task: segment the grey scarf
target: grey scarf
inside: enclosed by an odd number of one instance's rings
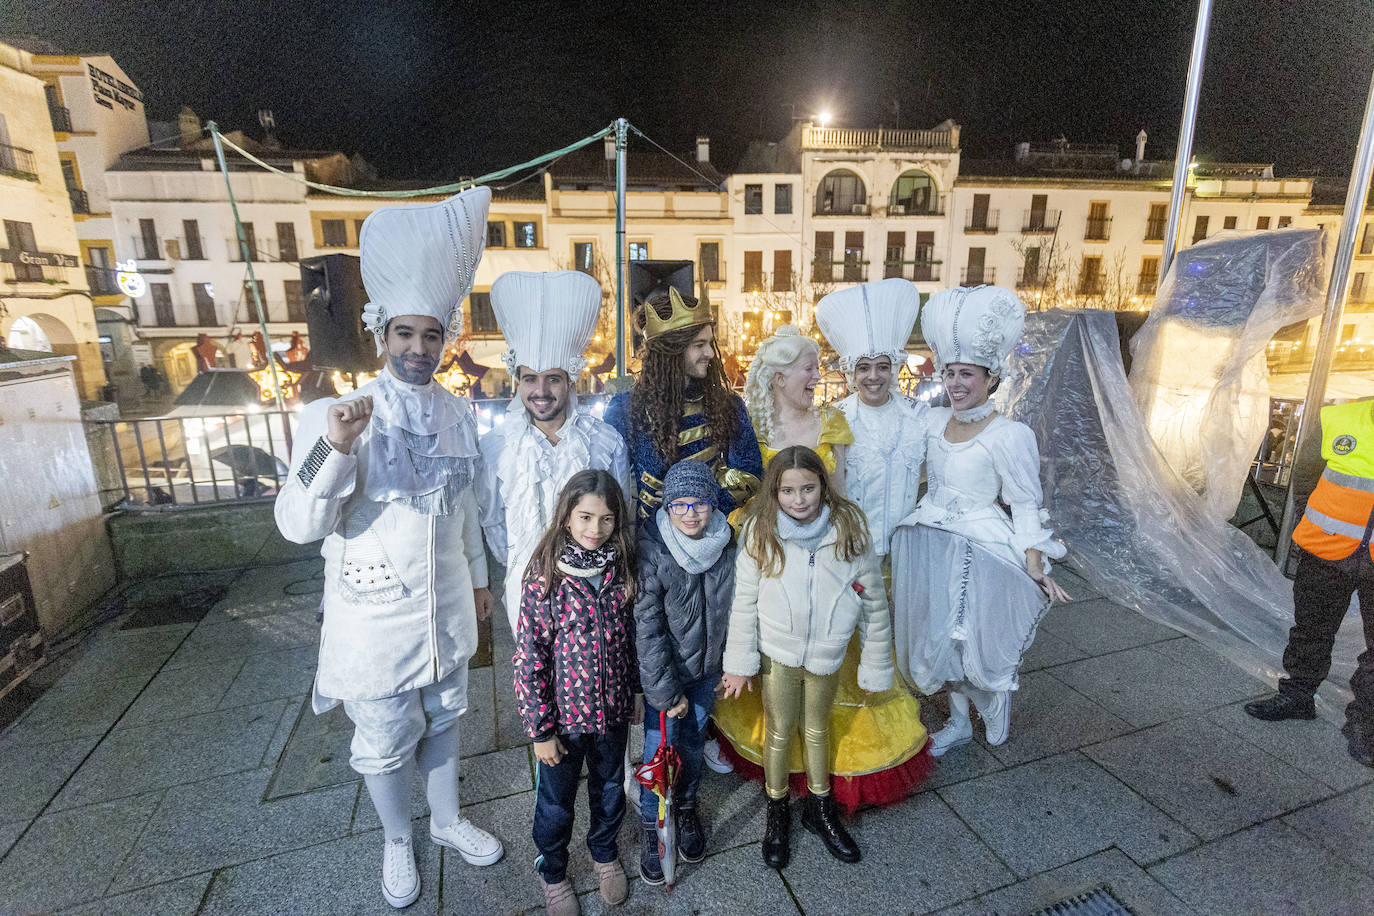
[[[663,541],[677,563],[689,574],[701,574],[714,565],[729,542],[731,534],[731,529],[723,513],[714,510],[702,536],[698,538],[692,538],[684,534],[673,525],[665,510],[661,507],[655,514],[658,530]]]
[[[814,551],[830,526],[830,510],[828,506],[823,505],[817,517],[810,524],[803,525],[780,509],[777,514],[777,533],[780,538],[797,542],[809,550]]]

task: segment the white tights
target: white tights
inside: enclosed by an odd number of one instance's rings
[[[412,760],[393,772],[365,775],[364,780],[370,798],[382,823],[387,841],[410,835],[410,793],[414,773],[417,767],[425,782],[425,791],[433,823],[441,827],[451,826],[459,820],[459,731],[456,721],[453,726],[420,740]]]

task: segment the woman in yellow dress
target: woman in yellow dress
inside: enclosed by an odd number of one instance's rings
[[[920,720],[918,701],[899,683],[887,691],[870,695],[858,686],[859,645],[852,640],[841,670],[841,679],[832,714],[832,790],[837,803],[851,811],[861,805],[888,804],[901,800],[925,779],[934,763],[926,749],[927,733]],[[749,370],[745,391],[746,405],[760,444],[765,467],[780,450],[795,444],[812,448],[822,459],[836,489],[844,493],[844,451],[854,440],[844,415],[834,408],[814,406],[814,391],[820,379],[818,344],[789,324],[761,343]],[[759,695],[750,691],[738,698],[718,700],[713,713],[723,752],[749,778],[762,780],[763,712]],[[806,779],[800,740],[793,745],[790,764],[794,791],[801,792]]]

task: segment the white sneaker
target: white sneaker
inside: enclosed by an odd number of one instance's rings
[[[384,842],[382,889],[385,899],[392,907],[403,908],[414,902],[420,894],[420,880],[414,857],[411,838],[407,836]]]
[[[504,852],[502,843],[491,834],[473,825],[468,819],[460,817],[458,821],[451,826],[440,828],[430,819],[430,838],[437,844],[457,850],[466,862],[475,866],[485,866],[493,864],[500,860]]]
[[[734,772],[734,765],[722,755],[718,739],[708,739],[703,745],[703,760],[712,771],[722,774],[728,774]]]
[[[967,718],[962,717],[949,719],[944,727],[930,736],[929,745],[932,756],[939,757],[951,748],[964,745],[971,741],[973,730],[971,721]]]
[[[1010,712],[1009,691],[996,692],[987,709],[980,708],[979,712],[984,721],[986,743],[991,746],[997,746],[1003,744],[1009,736]]]

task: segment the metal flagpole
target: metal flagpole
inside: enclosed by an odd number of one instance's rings
[[[1292,482],[1305,459],[1319,448],[1320,409],[1325,398],[1325,391],[1350,280],[1355,243],[1367,201],[1371,178],[1374,174],[1374,76],[1372,76],[1360,137],[1347,191],[1342,225],[1338,238],[1318,341],[1301,415],[1299,419],[1294,458],[1275,555],[1276,561],[1284,567],[1289,552],[1296,508]]]
[[[1170,203],[1162,255],[1161,276],[1167,276],[1176,250],[1184,196],[1186,190],[1203,66],[1207,41],[1212,0],[1200,0],[1199,4],[1186,87],[1185,100],[1177,146]]]
[[[626,241],[625,234],[626,188],[627,183],[626,166],[628,121],[622,117],[615,120],[616,176],[616,279],[617,283],[616,326],[616,362],[618,379],[624,379],[626,372],[625,333],[626,305],[625,272]]]
[[[250,289],[257,312],[261,332],[263,336],[267,362],[271,371],[276,404],[278,411],[285,413],[281,387],[266,321],[264,304],[258,289],[253,264],[253,254],[249,249],[246,237],[236,204],[217,125],[214,121],[210,121],[207,126],[212,138],[221,170],[225,180],[241,253],[247,266]]]

